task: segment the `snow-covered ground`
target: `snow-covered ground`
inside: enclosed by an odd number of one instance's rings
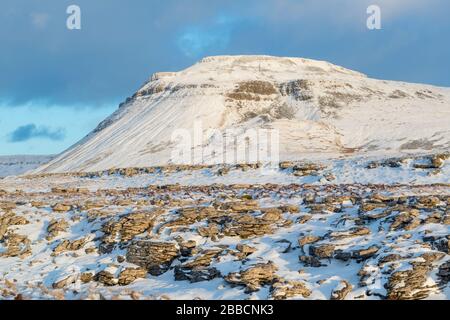
[[[153,172],[121,171],[41,175],[13,177],[0,180],[0,288],[4,299],[11,299],[20,294],[22,298],[43,299],[286,299],[449,299],[450,261],[449,251],[450,209],[449,159],[444,156],[439,168],[427,168],[430,158],[421,156],[401,159],[350,159],[311,164],[303,163],[284,163],[271,175],[261,175],[261,169],[245,167],[189,169],[159,168]]]
[[[50,161],[54,156],[25,155],[16,155],[12,156],[0,156],[0,178],[8,176],[19,175],[31,170],[35,169]]]
[[[208,57],[188,69],[178,72],[156,74],[115,112],[83,140],[45,165],[22,175],[0,179],[0,299],[403,299],[450,299],[450,89],[423,85],[371,79],[360,73],[324,62],[303,59],[260,56]],[[227,138],[234,138],[250,128],[278,130],[280,137],[280,162],[269,171],[265,163],[223,164],[221,133],[231,128],[236,131]],[[174,143],[170,138],[176,129],[193,130],[199,122],[206,128],[222,130],[198,144],[216,151],[211,158],[195,152],[188,166],[172,164]]]
[[[294,184],[312,184],[316,185],[331,184],[356,184],[419,185],[448,184],[450,180],[450,163],[447,159],[438,170],[433,169],[417,168],[417,164],[428,163],[429,157],[421,155],[381,160],[377,157],[350,157],[334,160],[315,161],[312,165],[322,167],[314,173],[316,174],[296,175],[292,167],[285,170],[272,170],[263,167],[243,170],[235,166],[229,166],[226,174],[219,174],[224,165],[216,165],[205,168],[195,168],[184,170],[170,170],[158,169],[153,172],[129,176],[121,174],[108,174],[108,171],[83,174],[76,174],[65,173],[59,174],[29,175],[6,178],[0,182],[0,189],[11,191],[18,189],[28,192],[48,192],[53,187],[78,188],[86,188],[92,191],[100,189],[118,189],[135,188],[159,185],[166,185],[179,184],[185,186],[220,184],[262,184],[271,183],[283,185]],[[374,163],[381,163],[373,168],[367,168]],[[305,166],[312,162],[300,162]],[[390,166],[391,162],[395,164]]]

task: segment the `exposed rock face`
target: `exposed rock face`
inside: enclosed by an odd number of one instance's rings
[[[124,268],[120,273],[118,280],[118,284],[124,286],[129,284],[140,278],[145,278],[147,274],[146,270],[142,268]]]
[[[244,200],[244,201],[224,202],[220,207],[220,209],[225,210],[229,210],[233,212],[240,213],[245,213],[257,210],[259,209],[259,205],[257,201],[249,200]]]
[[[370,229],[366,227],[354,227],[347,231],[339,231],[331,232],[329,236],[330,237],[337,240],[367,235],[370,234]]]
[[[59,243],[53,250],[54,254],[58,254],[67,251],[75,251],[80,249],[84,247],[85,244],[89,241],[89,237],[84,237],[73,241],[65,240]]]
[[[313,245],[309,247],[309,254],[314,257],[317,257],[318,259],[331,258],[333,255],[335,250],[335,246],[330,244],[327,244],[323,245]]]
[[[237,273],[231,273],[226,276],[225,280],[230,283],[239,285],[243,285],[246,287],[246,291],[249,292],[258,291],[262,285],[267,284],[273,283],[276,278],[275,272],[278,271],[276,267],[273,263],[269,262],[265,264],[263,263],[257,264]]]
[[[371,257],[377,253],[379,249],[379,247],[377,246],[370,246],[370,247],[353,251],[352,254],[352,258],[359,260],[365,260]]]
[[[197,230],[200,236],[201,235],[203,237],[209,237],[213,239],[217,238],[216,237],[219,233],[220,232],[219,227],[217,224],[213,223],[209,223],[207,227],[199,227]]]
[[[427,236],[423,238],[423,242],[430,243],[432,248],[438,251],[440,251],[446,253],[450,253],[450,245],[449,236],[445,237],[443,237]]]
[[[110,250],[115,243],[120,242],[126,242],[132,240],[135,236],[150,230],[153,226],[154,220],[162,211],[145,211],[143,212],[136,212],[123,216],[117,221],[111,220],[103,225],[102,230],[105,234],[103,241],[104,244],[103,249],[106,251]]]
[[[310,236],[305,236],[301,238],[298,240],[298,244],[302,247],[308,244],[311,244],[320,241],[321,239],[320,237],[316,236],[308,235]]]
[[[215,278],[221,277],[221,273],[214,267],[209,268],[207,267],[202,267],[188,268],[179,266],[175,266],[175,280],[180,281],[185,280],[189,281],[193,283],[204,281],[209,281]]]
[[[387,299],[396,300],[400,300],[419,299],[424,298],[428,296],[428,291],[422,287],[426,280],[429,269],[425,267],[416,267],[411,270],[405,271],[399,271],[395,273],[389,278],[389,282],[387,286],[388,292]]]
[[[402,271],[396,271],[391,275],[387,284],[387,298],[393,300],[403,300],[422,299],[428,297],[430,290],[426,285],[428,275],[432,268],[432,264],[443,257],[443,253],[434,253],[430,254],[424,254],[420,257],[425,262],[415,261],[411,263],[413,269]]]
[[[85,272],[80,275],[80,279],[82,282],[83,283],[87,283],[91,282],[94,278],[94,274],[91,272]]]
[[[194,259],[187,262],[181,265],[175,267],[175,280],[181,281],[182,280],[187,280],[192,283],[204,281],[208,281],[218,277],[221,277],[221,273],[214,267],[209,267],[214,259],[218,258],[220,254],[225,250],[218,247],[218,249],[211,249],[205,250],[199,253]]]
[[[77,275],[70,275],[60,279],[59,279],[55,282],[52,284],[52,288],[55,289],[61,289],[73,283],[77,280]]]
[[[296,176],[315,176],[319,175],[320,172],[326,168],[322,165],[311,163],[305,163],[289,161],[285,161],[280,163],[279,167],[283,170],[290,170]]]
[[[434,169],[438,169],[442,167],[445,161],[446,160],[450,159],[450,153],[441,153],[443,154],[438,154],[431,156],[431,162]]]
[[[6,251],[0,253],[0,257],[18,257],[22,259],[30,255],[32,251],[31,250],[31,242],[26,235],[21,235],[11,232],[10,232],[4,236],[3,240],[6,246]]]
[[[107,286],[114,286],[118,284],[118,280],[115,276],[114,274],[109,271],[105,270],[103,270],[101,271],[95,275],[94,280]]]
[[[412,210],[408,212],[403,212],[401,213],[396,217],[391,225],[391,230],[396,230],[400,229],[411,230],[420,225],[420,220],[417,219],[419,212],[418,210]]]
[[[167,242],[160,242],[148,240],[140,240],[132,242],[128,249],[126,258],[128,262],[135,264],[144,268],[152,275],[160,275],[169,269],[173,260],[179,256],[179,249],[175,243]]]
[[[299,217],[296,222],[300,224],[304,224],[308,222],[308,221],[312,219],[312,215],[304,215],[300,217]]]
[[[327,266],[321,262],[318,258],[311,256],[301,255],[303,256],[299,256],[299,260],[307,267],[313,267],[318,268],[316,267]]]
[[[291,298],[299,296],[306,298],[311,295],[311,290],[307,288],[306,284],[301,281],[296,281],[290,280],[290,281],[282,279],[283,280],[278,280],[272,285],[271,290],[271,295],[273,299],[278,300],[282,300]]]
[[[402,259],[402,256],[398,254],[389,254],[384,256],[380,258],[379,257],[378,264],[380,266],[382,266],[387,263],[398,261]]]
[[[257,251],[257,249],[251,246],[243,244],[238,244],[236,247],[239,253],[234,254],[240,259],[243,259]]]
[[[244,239],[271,233],[273,232],[273,228],[280,224],[287,222],[282,219],[281,210],[274,208],[269,209],[262,209],[263,214],[260,218],[251,214],[246,214],[242,213],[234,216],[230,222],[225,223],[223,230],[223,234],[227,236],[238,236]],[[245,212],[256,209],[254,205],[248,206],[248,204],[231,205],[231,209],[236,212]]]
[[[203,251],[193,260],[184,264],[183,266],[187,268],[193,268],[206,267],[210,265],[213,260],[214,259],[218,257],[223,251],[223,249],[209,249]]]
[[[47,236],[46,240],[51,240],[57,236],[62,232],[66,231],[69,226],[66,220],[62,219],[58,220],[56,219],[52,219],[54,220],[51,220],[47,228],[48,235]]]
[[[56,204],[52,207],[53,211],[58,212],[66,212],[72,210],[72,205],[69,204],[59,203],[57,204]]]
[[[89,273],[82,274],[82,281],[87,283],[94,280],[106,286],[117,286],[115,285],[125,286],[132,283],[138,279],[144,278],[147,276],[147,272],[144,268],[128,267],[124,267],[113,265],[111,265],[97,273],[94,277]]]
[[[100,189],[88,192],[71,187],[69,182],[64,182],[64,187],[40,192],[0,191],[0,268],[5,265],[0,282],[0,298],[12,299],[21,293],[26,300],[32,296],[45,298],[114,299],[178,298],[187,296],[185,290],[196,290],[200,298],[210,298],[212,293],[204,288],[217,288],[213,297],[285,299],[420,299],[446,296],[450,279],[448,262],[449,246],[448,223],[450,198],[447,185],[390,185],[274,184],[150,185],[117,189]],[[181,175],[177,168],[158,168],[152,174],[144,173],[138,180],[161,178],[166,170]],[[56,202],[70,205],[72,210],[57,212],[50,209]],[[131,183],[129,178],[105,176],[106,181],[123,179],[126,186]],[[81,181],[87,184],[97,183],[101,176],[92,179],[83,177]],[[253,170],[241,165],[229,174],[242,174],[236,170]],[[45,177],[46,188],[54,183],[51,177]],[[75,176],[64,175],[64,181],[76,180]],[[141,175],[141,169],[134,168],[131,173]],[[217,171],[213,169],[203,169],[206,175]],[[36,282],[36,277],[42,278],[43,283]],[[291,175],[290,169],[282,174]]]
[[[441,280],[443,284],[448,284],[446,283],[450,282],[450,261],[448,261],[444,263],[439,267],[438,276]]]
[[[232,91],[234,92],[228,93],[227,98],[235,100],[251,100],[260,101],[262,96],[273,95],[277,93],[276,89],[272,83],[264,81],[258,81],[247,81],[238,83],[238,87]]]
[[[179,246],[181,256],[186,257],[194,255],[199,251],[197,248],[197,244],[195,240],[184,241],[181,237],[177,237],[179,238],[175,238]]]
[[[330,299],[333,300],[344,300],[347,295],[352,291],[353,287],[350,283],[344,280],[345,281],[341,281],[341,282],[338,287],[337,287],[332,291]]]
[[[12,211],[8,211],[2,215],[0,215],[0,242],[6,234],[9,226],[24,225],[29,223],[27,219],[23,217],[15,215]]]

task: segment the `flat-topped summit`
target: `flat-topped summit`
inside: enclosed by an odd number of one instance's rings
[[[151,82],[159,80],[168,82],[189,83],[195,83],[206,82],[211,83],[218,82],[225,83],[229,81],[233,81],[249,79],[264,79],[270,81],[285,81],[308,77],[313,78],[329,77],[344,78],[348,76],[357,77],[367,77],[363,74],[328,62],[302,58],[255,55],[248,56],[240,55],[236,56],[215,56],[205,57],[190,67],[178,72],[159,72],[152,75],[149,82],[139,90],[145,90]]]
[[[236,69],[247,69],[245,68],[256,69],[259,71],[266,71],[278,73],[284,72],[286,71],[291,72],[303,70],[305,71],[321,73],[326,72],[339,72],[354,75],[365,76],[364,74],[324,61],[295,57],[283,57],[263,55],[226,55],[222,56],[211,56],[203,58],[191,68],[194,69],[199,65],[207,65],[213,68],[222,67],[226,67]]]

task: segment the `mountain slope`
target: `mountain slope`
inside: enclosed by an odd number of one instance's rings
[[[203,138],[202,145],[219,151],[223,143],[223,133],[231,128],[236,131],[230,135],[240,136],[248,129],[262,128],[279,130],[281,160],[312,158],[325,158],[363,154],[378,155],[426,152],[432,150],[448,150],[450,146],[450,89],[424,85],[371,79],[360,73],[324,62],[297,58],[284,58],[265,56],[219,56],[205,58],[191,67],[179,72],[156,74],[112,115],[104,121],[88,136],[35,172],[97,171],[116,167],[141,167],[167,164],[173,162],[172,153],[175,143],[171,138],[176,130],[185,129],[193,133],[196,125],[201,124],[203,130],[219,129],[221,134]],[[212,156],[192,155],[192,163],[214,163],[227,161],[222,153],[218,152]]]

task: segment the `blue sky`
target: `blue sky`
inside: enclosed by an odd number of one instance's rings
[[[207,1],[199,0],[181,1],[131,0],[125,3],[119,0],[3,0],[0,12],[0,155],[15,154],[40,154],[59,153],[82,138],[129,96],[154,72],[180,70],[192,64],[204,56],[224,54],[263,54],[285,56],[297,56],[325,60],[366,73],[371,77],[425,83],[450,87],[450,18],[450,2],[446,0],[252,0]],[[382,15],[382,29],[371,31],[366,28],[366,8],[371,4],[380,5]],[[81,30],[67,30],[66,25],[66,8],[74,3],[81,8]]]

